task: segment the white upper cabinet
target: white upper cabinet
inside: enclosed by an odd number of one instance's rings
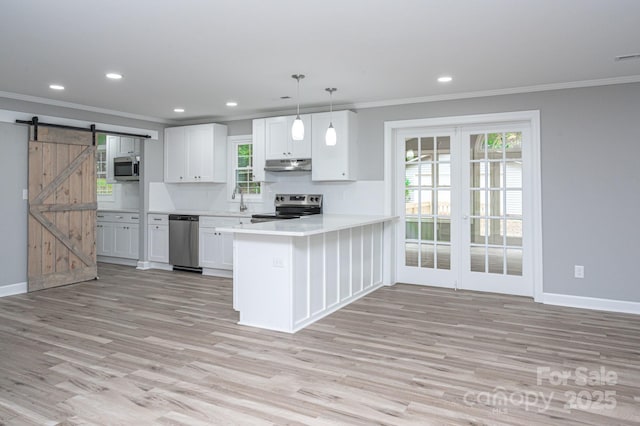
[[[312,181],[348,181],[357,179],[357,129],[356,114],[351,111],[338,111],[332,113],[332,120],[329,113],[320,113],[312,114]],[[337,143],[333,146],[327,146],[325,142],[325,135],[331,121],[337,134]]]
[[[265,133],[266,119],[254,119],[252,125],[252,138],[253,160],[253,175],[255,181],[263,182],[266,181],[266,175],[264,170],[266,157],[265,146]]]
[[[300,115],[305,128],[305,138],[300,141],[294,141],[291,136],[291,129],[295,116],[272,117],[265,119],[265,149],[266,159],[299,159],[311,157],[311,130],[312,124],[310,115]]]
[[[119,136],[119,141],[118,148],[116,152],[116,157],[119,156],[136,155],[140,154],[140,140],[132,137]]]
[[[165,128],[165,182],[172,183],[195,182],[217,182],[222,183],[226,182],[226,173],[227,127],[219,124],[204,124],[198,125],[169,128]]]

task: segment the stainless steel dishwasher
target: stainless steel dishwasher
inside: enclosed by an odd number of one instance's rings
[[[180,269],[194,271],[203,271],[199,266],[199,216],[189,215],[177,215],[173,214],[169,216],[169,262],[173,265],[174,269]]]

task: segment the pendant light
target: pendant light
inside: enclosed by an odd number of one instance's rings
[[[338,89],[334,88],[327,88],[325,89],[330,95],[330,123],[325,135],[325,142],[327,146],[335,146],[337,141],[337,137],[335,128],[333,127],[332,120],[332,94]]]
[[[297,81],[297,114],[296,118],[293,123],[291,131],[291,136],[294,141],[300,141],[304,139],[304,125],[300,117],[299,111],[300,107],[300,93],[299,88],[300,80],[304,78],[305,76],[301,74],[295,74],[291,76]]]

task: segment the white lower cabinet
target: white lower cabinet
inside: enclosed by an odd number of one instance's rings
[[[153,262],[165,263],[169,263],[169,240],[168,215],[149,214],[148,219],[148,240],[149,260]]]
[[[139,247],[139,224],[115,224],[113,233],[114,237],[113,252],[112,256],[133,259],[138,259]]]
[[[130,213],[98,212],[97,219],[97,231],[96,240],[97,248],[96,252],[98,256],[138,260],[139,256],[139,215]],[[107,259],[100,259],[104,261]]]
[[[97,225],[96,246],[97,244],[96,252],[98,256],[110,256],[113,251],[113,238],[114,224],[109,222],[102,222],[98,221]]]
[[[217,231],[217,228],[225,226],[233,226],[239,224],[248,219],[223,217],[200,217],[199,240],[199,261],[200,267],[205,268],[202,272],[207,272],[206,268],[229,271],[233,270],[233,234]]]

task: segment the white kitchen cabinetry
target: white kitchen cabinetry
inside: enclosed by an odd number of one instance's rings
[[[107,164],[107,181],[111,183],[116,183],[114,176],[114,158],[135,155],[140,155],[140,139],[129,137],[107,135],[106,140]]]
[[[169,128],[165,129],[164,151],[165,157],[165,182],[170,183],[203,182],[217,182],[222,183],[226,182],[227,127],[219,124],[203,124],[198,125]]]
[[[349,181],[356,180],[357,168],[357,129],[356,114],[351,111],[338,111],[333,113],[331,119],[329,113],[320,113],[312,114],[312,181]],[[333,146],[327,146],[325,142],[326,131],[329,125],[332,121],[337,137],[337,143]]]
[[[266,133],[265,135],[266,125],[266,119],[254,119],[252,123],[252,138],[253,160],[253,177],[255,181],[262,182],[266,182],[266,174],[264,169],[265,165],[266,155],[265,149],[266,149],[265,143]]]
[[[97,227],[96,244],[96,254],[99,256],[110,256],[113,252],[113,238],[114,224],[110,222],[104,222],[100,220],[100,217],[98,217]]]
[[[226,276],[230,277],[233,266],[233,233],[217,231],[218,227],[231,227],[250,220],[246,218],[228,217],[201,217],[199,225],[199,264],[203,269],[203,274],[207,275]]]
[[[138,259],[139,247],[138,248],[139,232],[139,225],[131,223],[115,223],[113,233],[114,237],[113,252],[112,256],[117,257],[134,259]]]
[[[168,264],[169,260],[169,240],[168,215],[150,214],[148,217],[148,240],[149,260],[153,262],[166,263]]]
[[[294,141],[291,136],[291,128],[296,116],[271,117],[265,119],[265,151],[266,159],[296,159],[311,158],[311,131],[312,124],[310,115],[300,115],[305,128],[305,138],[300,141]]]
[[[97,233],[96,240],[97,248],[96,252],[101,261],[116,263],[122,263],[115,258],[137,260],[139,257],[139,215],[135,213],[98,212],[97,217]]]

